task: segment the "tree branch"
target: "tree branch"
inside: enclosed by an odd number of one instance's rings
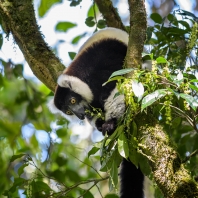
[[[166,198],[173,198],[189,197],[193,198],[198,196],[198,187],[196,182],[192,179],[190,174],[188,170],[184,166],[174,146],[170,139],[166,133],[163,129],[163,127],[159,125],[157,120],[150,115],[150,116],[143,113],[136,118],[136,122],[138,127],[139,137],[139,143],[138,147],[147,157],[147,159],[153,159],[149,161],[153,174],[154,178],[158,186],[161,190]]]
[[[65,68],[58,58],[54,54],[45,42],[42,35],[36,22],[34,10],[32,3],[32,1],[28,0],[11,0],[13,1],[5,0],[0,0],[0,13],[2,20],[3,18],[4,29],[7,35],[11,32],[17,44],[21,50],[24,55],[26,60],[31,68],[33,72],[38,78],[40,80],[49,88],[53,91],[55,90],[56,82],[57,78],[64,69]]]
[[[149,161],[153,174],[155,180],[158,186],[161,190],[166,198],[198,197],[198,188],[196,183],[191,177],[189,172],[185,169],[180,157],[172,143],[170,139],[167,135],[162,126],[158,125],[158,120],[156,120],[152,114],[141,113],[135,118],[138,128],[138,138],[139,142],[138,149],[146,156]],[[146,30],[147,26],[145,5],[144,4],[144,0],[128,0],[130,12],[130,30],[129,41],[125,65],[126,68],[136,68],[141,65],[142,56],[141,55],[146,37]],[[131,73],[126,76],[128,77],[132,77],[133,73]]]
[[[142,55],[144,44],[144,42],[146,38],[146,33],[147,25],[146,12],[144,2],[144,0],[128,0],[130,13],[130,28],[129,41],[126,58],[125,65],[126,68],[137,68],[140,64],[141,66]],[[131,73],[126,76],[130,77],[131,75]]]
[[[100,12],[101,12],[103,16],[106,21],[108,27],[113,27],[124,30],[125,32],[126,30],[126,29],[123,23],[122,22],[120,17],[116,9],[117,8],[114,8],[112,3],[111,0],[95,0],[96,3],[98,7]]]

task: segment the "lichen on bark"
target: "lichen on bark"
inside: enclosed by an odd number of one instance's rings
[[[193,198],[198,197],[198,189],[197,184],[191,176],[189,172],[182,163],[181,159],[179,155],[176,151],[176,148],[171,140],[163,128],[153,116],[151,115],[148,116],[145,112],[136,117],[136,121],[138,128],[138,132],[139,148],[147,157],[149,161],[153,176],[158,186],[164,195],[165,198]]]

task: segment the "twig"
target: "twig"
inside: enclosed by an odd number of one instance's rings
[[[63,191],[59,192],[62,196],[63,194],[66,195],[67,194],[72,190],[78,187],[83,184],[86,184],[94,182],[94,185],[92,185],[91,189],[93,186],[101,181],[103,181],[109,178],[109,176],[107,176],[107,177],[99,179],[93,179],[79,182],[69,187],[68,187]],[[57,192],[56,194],[58,194]]]
[[[70,155],[82,163],[93,169],[101,178],[103,178],[97,170],[92,166],[82,161],[70,153]]]
[[[178,108],[172,105],[169,106],[171,107],[178,111],[179,113],[180,111],[180,115],[186,118],[189,123],[192,127],[194,127],[193,120],[186,114],[184,112]]]
[[[84,198],[82,197],[95,186],[98,182],[94,182],[94,184],[89,188],[81,195],[77,198],[82,198],[80,197]]]
[[[194,151],[188,156],[183,160],[182,159],[182,163],[186,163],[190,158],[198,154],[198,149]]]
[[[100,190],[100,189],[96,183],[97,190],[98,188],[99,193],[101,196],[103,198],[103,196]]]

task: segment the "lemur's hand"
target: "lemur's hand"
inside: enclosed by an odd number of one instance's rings
[[[106,121],[102,126],[102,132],[104,136],[107,132],[107,134],[109,137],[115,130],[117,126],[117,121],[114,117],[113,119]]]
[[[95,123],[95,125],[97,129],[97,130],[102,132],[102,127],[105,122],[105,121],[99,118],[98,118]]]

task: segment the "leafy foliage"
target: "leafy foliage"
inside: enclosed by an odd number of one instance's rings
[[[88,27],[94,27],[95,25],[95,32],[99,29],[97,28],[102,29],[106,27],[106,23],[104,19],[99,19],[101,18],[97,16],[100,14],[97,6],[95,3],[95,1],[92,6],[90,8],[88,12],[88,17],[86,18],[85,23]]]

